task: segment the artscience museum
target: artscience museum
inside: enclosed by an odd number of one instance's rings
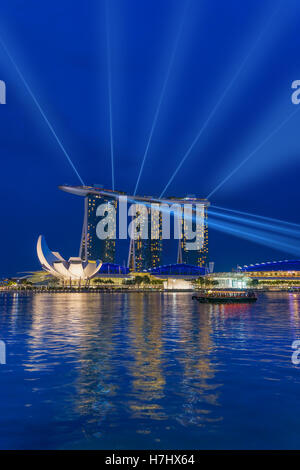
[[[99,271],[102,265],[102,261],[99,260],[95,261],[84,261],[78,257],[72,257],[67,261],[57,252],[51,251],[48,247],[44,237],[40,234],[37,244],[37,252],[38,258],[44,270],[63,281],[67,281],[79,283],[83,282],[87,282],[95,276]]]

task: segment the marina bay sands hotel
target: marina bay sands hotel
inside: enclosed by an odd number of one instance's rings
[[[182,198],[166,198],[162,199],[145,196],[132,196],[123,192],[104,189],[101,185],[85,186],[70,186],[66,185],[58,187],[63,191],[74,195],[81,196],[84,200],[84,216],[79,256],[84,260],[101,260],[105,263],[116,264],[116,251],[118,240],[116,236],[112,237],[108,235],[106,239],[100,239],[97,234],[97,227],[100,218],[96,211],[100,204],[108,204],[114,208],[114,213],[120,210],[121,200],[126,196],[128,202],[145,206],[149,212],[148,223],[152,221],[151,234],[146,240],[141,237],[130,239],[128,251],[127,267],[131,271],[142,272],[159,270],[163,263],[163,252],[167,250],[170,259],[170,248],[162,236],[162,215],[161,211],[154,226],[150,213],[152,205],[166,204],[183,208],[187,204],[192,204],[202,208],[203,220],[200,237],[201,243],[192,250],[188,249],[187,242],[184,232],[184,219],[180,218],[180,236],[176,241],[177,247],[171,255],[176,265],[206,268],[208,261],[208,242],[207,209],[210,203],[205,199],[200,199],[193,196],[189,196]]]

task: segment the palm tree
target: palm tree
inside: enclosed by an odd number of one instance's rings
[[[141,286],[142,285],[144,281],[143,280],[143,276],[136,276],[135,279],[135,283],[139,286]]]
[[[149,276],[147,275],[145,276],[143,276],[143,284],[149,284],[147,285],[151,284],[151,280]]]

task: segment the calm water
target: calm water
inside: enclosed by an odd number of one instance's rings
[[[221,306],[201,305],[191,299],[191,293],[163,294],[72,294],[0,295],[0,338],[7,343],[7,365],[0,365],[0,449],[55,448],[116,449],[163,448],[300,448],[300,367],[291,363],[291,343],[300,337],[300,295],[286,294],[261,295],[256,305],[227,305]]]

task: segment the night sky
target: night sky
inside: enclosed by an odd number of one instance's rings
[[[291,82],[300,78],[300,5],[298,0],[242,0],[109,0],[108,5],[111,69],[111,81],[116,189],[133,193],[160,95],[177,37],[178,42],[160,111],[138,189],[138,194],[159,195],[220,98],[235,76],[234,82],[168,189],[166,196],[193,194],[204,198],[244,159],[270,135],[296,108],[291,101]],[[86,184],[102,184],[108,188],[112,186],[110,149],[106,20],[105,1],[56,0],[39,2],[35,0],[2,0],[0,10],[0,35]],[[65,256],[77,256],[82,226],[83,199],[58,191],[59,184],[79,184],[78,179],[50,131],[4,50],[0,45],[0,78],[7,84],[7,105],[1,105],[1,248],[1,277],[39,268],[34,247],[38,236],[44,233],[50,247]],[[299,223],[300,112],[295,115],[246,162],[210,199],[216,205]],[[293,258],[292,254],[279,251],[211,229],[209,233],[209,256],[216,264],[216,270],[229,270],[237,265],[269,260]],[[169,253],[169,262],[175,262],[176,253]]]

